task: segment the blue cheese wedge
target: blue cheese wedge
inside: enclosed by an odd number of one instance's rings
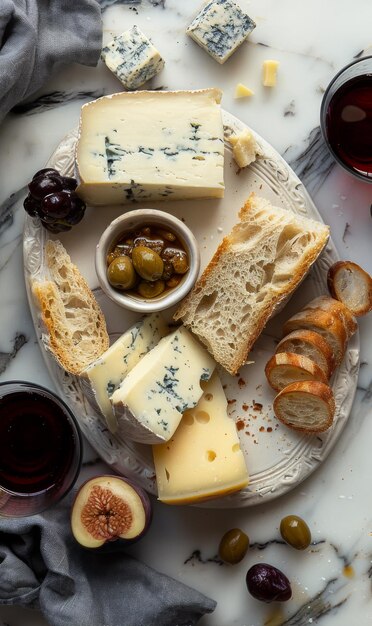
[[[164,444],[153,446],[153,452],[159,500],[171,504],[185,504],[198,502],[227,495],[248,486],[249,478],[243,452],[241,448],[234,420],[228,416],[226,396],[216,371],[208,382],[202,383],[204,393],[195,408],[186,411],[179,426],[169,441]]]
[[[198,198],[207,197],[223,197],[224,191],[223,167],[224,157],[223,127],[220,104],[221,92],[218,88],[193,91],[159,92],[149,91],[125,92],[103,97],[84,105],[81,110],[80,127],[76,158],[79,181],[78,193],[88,203],[94,205],[121,204],[136,201]]]
[[[103,353],[100,357],[84,370],[81,376],[82,386],[88,398],[95,407],[105,418],[111,432],[117,431],[117,421],[113,412],[110,400],[113,393],[120,385],[127,375],[148,352],[155,347],[162,337],[168,333],[168,328],[164,321],[159,314],[153,314],[144,318],[128,330]]]
[[[185,411],[195,406],[203,393],[200,383],[201,380],[208,380],[214,371],[215,363],[208,353],[183,326],[161,340],[155,348],[148,353],[128,375],[112,396],[111,401],[114,413],[118,420],[120,434],[124,437],[143,443],[156,444],[165,442],[173,435]]]
[[[121,82],[126,89],[133,90],[139,87],[159,73],[164,68],[164,61],[159,52],[151,42],[135,24],[132,28],[117,36],[102,48],[101,57],[109,69]]]
[[[186,33],[220,64],[223,64],[243,42],[256,25],[254,21],[245,13],[241,9],[233,0],[213,0],[206,4],[203,8],[196,16],[187,29]]]

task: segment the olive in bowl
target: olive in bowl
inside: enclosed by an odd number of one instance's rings
[[[143,313],[149,313],[169,308],[181,300],[190,290],[194,284],[198,275],[200,266],[200,255],[197,243],[192,232],[182,221],[168,213],[154,209],[140,209],[123,214],[114,220],[103,233],[97,246],[95,259],[97,276],[104,292],[119,305],[131,310]]]

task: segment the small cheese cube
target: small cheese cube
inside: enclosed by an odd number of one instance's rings
[[[233,148],[233,156],[235,161],[240,168],[246,167],[256,160],[256,157],[261,154],[261,150],[258,145],[253,135],[249,129],[246,129],[237,135],[232,135],[228,139]]]
[[[110,346],[111,347],[89,366],[85,369],[81,376],[82,386],[88,398],[101,413],[105,417],[109,430],[114,433],[117,429],[117,422],[112,409],[110,398],[129,372],[141,359],[144,355],[157,345],[161,338],[168,334],[168,328],[164,321],[159,314],[153,314],[144,318],[132,327]]]
[[[196,16],[187,29],[186,33],[220,64],[224,63],[242,43],[248,35],[256,26],[255,22],[246,14],[241,9],[233,0],[213,0],[206,4]]]
[[[123,437],[144,443],[163,443],[171,437],[178,426],[184,412],[197,404],[203,392],[200,386],[200,380],[208,380],[212,374],[216,364],[208,353],[192,336],[184,327],[180,328],[160,341],[157,346],[146,355],[142,359],[128,374],[119,388],[114,392],[111,401],[119,426],[119,432]]]
[[[265,60],[263,63],[263,85],[267,87],[272,87],[276,85],[277,79],[277,69],[279,65],[279,62],[275,60]]]
[[[216,371],[209,381],[202,384],[204,393],[196,407],[186,411],[178,428],[170,440],[165,444],[153,446],[153,452],[159,500],[171,504],[187,504],[227,495],[243,488],[248,484],[249,479],[243,453],[241,449],[234,420],[227,415],[227,401],[219,378]]]
[[[222,94],[217,88],[192,91],[146,91],[124,92],[103,97],[82,106],[76,159],[80,183],[77,193],[88,203],[96,206],[140,201],[216,197],[224,197],[223,171],[224,161],[224,149],[223,128],[220,103]]]
[[[235,91],[235,98],[240,98],[249,97],[255,94],[254,93],[254,92],[243,84],[239,82],[236,86]]]
[[[101,57],[108,67],[128,90],[134,90],[136,89],[159,73],[164,68],[164,61],[158,51],[151,42],[135,24],[131,29],[117,36],[101,50]]]

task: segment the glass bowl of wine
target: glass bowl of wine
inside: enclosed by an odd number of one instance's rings
[[[55,504],[67,494],[75,483],[80,470],[82,454],[82,439],[75,417],[67,405],[52,392],[38,385],[22,381],[0,382],[0,517],[22,517],[36,514]]]
[[[325,91],[321,106],[320,118],[322,134],[327,145],[334,158],[343,168],[356,177],[367,182],[372,183],[372,56],[360,58],[343,68],[333,79]]]

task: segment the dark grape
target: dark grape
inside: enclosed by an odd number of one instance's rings
[[[64,218],[70,213],[71,209],[71,191],[67,190],[63,190],[58,192],[50,194],[44,197],[41,203],[41,213],[49,217],[60,218]]]
[[[30,192],[32,196],[38,200],[42,200],[45,196],[63,190],[63,185],[62,181],[58,176],[50,177],[46,177],[40,176],[32,180],[28,187]]]
[[[45,168],[36,172],[33,177],[33,180],[39,177],[40,176],[47,177],[51,175],[54,176],[59,176],[59,172],[55,169],[51,168]]]
[[[77,186],[77,180],[74,178],[65,176],[61,176],[61,179],[63,183],[63,188],[67,190],[75,190]]]
[[[23,205],[26,211],[29,215],[33,217],[37,215],[40,207],[40,202],[38,201],[29,194],[25,199]]]
[[[71,226],[66,225],[55,222],[56,223],[48,224],[44,224],[44,226],[48,231],[53,233],[55,234],[71,230]]]
[[[76,212],[72,212],[67,216],[63,219],[63,223],[71,225],[75,225],[79,223],[82,219],[84,216],[84,209],[83,209]]]

